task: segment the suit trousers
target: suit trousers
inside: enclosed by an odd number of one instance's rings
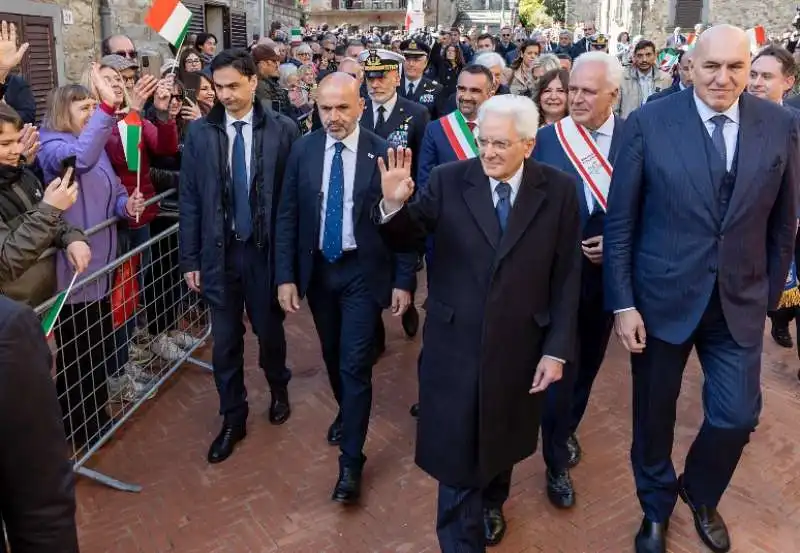
[[[716,287],[695,332],[684,344],[670,344],[649,335],[644,353],[632,355],[633,391],[633,437],[631,457],[639,501],[646,517],[653,522],[665,522],[670,517],[677,499],[677,479],[671,456],[673,447],[676,404],[680,391],[684,367],[692,348],[696,348],[704,376],[703,392],[704,422],[688,453],[684,471],[684,485],[694,504],[716,508],[732,477],[750,434],[756,427],[762,404],[760,385],[761,341],[755,346],[743,347],[732,338],[723,313]]]
[[[563,379],[550,386],[547,392],[542,421],[542,453],[548,468],[552,471],[559,471],[568,468],[569,453],[566,444],[569,437],[576,432],[587,407],[593,384],[604,358],[613,325],[613,315],[604,310],[602,293],[582,298],[579,306],[578,327],[578,353],[574,362],[566,365]]]
[[[259,363],[272,390],[286,387],[292,375],[286,364],[286,342],[283,324],[284,314],[277,301],[277,297],[270,288],[270,269],[264,252],[258,249],[252,240],[244,242],[231,238],[225,256],[225,305],[211,307],[213,344],[212,355],[215,381],[220,400],[220,412],[230,424],[244,424],[248,415],[247,395],[244,380],[244,337],[246,330],[243,319],[245,309],[259,345]]]
[[[512,472],[512,468],[500,473],[484,488],[472,488],[454,487],[439,483],[437,521],[437,535],[442,553],[482,553],[486,551],[483,513],[486,508],[501,508],[509,496]]]
[[[340,465],[360,470],[364,462],[363,448],[366,438],[372,402],[372,370],[376,322],[380,317],[382,309],[368,286],[358,259],[358,251],[347,251],[337,262],[331,263],[318,254],[316,258],[307,297],[321,345],[322,353],[334,396],[339,406],[342,423],[342,433]]]

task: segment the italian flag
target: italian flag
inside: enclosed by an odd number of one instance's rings
[[[668,48],[670,49],[665,49],[660,52],[658,58],[658,65],[660,70],[666,72],[672,71],[671,70],[678,61],[679,53],[676,49]]]
[[[74,286],[78,273],[76,272],[73,276],[68,288],[59,294],[54,304],[46,314],[42,320],[42,328],[46,338],[50,338],[61,311]]]
[[[145,23],[153,29],[162,37],[177,49],[181,47],[188,30],[189,25],[192,15],[189,9],[178,0],[155,0],[150,10],[145,17]]]
[[[118,126],[122,142],[125,157],[129,170],[138,172],[140,165],[140,147],[142,131],[142,123],[138,113],[131,111],[123,120],[118,123]]]
[[[475,137],[469,128],[464,117],[460,111],[456,110],[447,116],[441,119],[443,129],[447,139],[459,160],[471,159],[478,156],[478,150]]]
[[[302,42],[302,28],[292,28],[290,31],[290,40],[291,44],[298,44]]]
[[[767,43],[766,31],[765,31],[764,27],[759,25],[746,31],[751,43],[751,51],[753,54],[757,53],[760,48]]]

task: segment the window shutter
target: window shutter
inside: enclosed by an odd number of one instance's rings
[[[675,20],[674,25],[686,30],[692,30],[697,23],[702,22],[703,10],[703,0],[676,0]]]
[[[192,16],[187,34],[197,34],[205,32],[205,10],[204,5],[187,2],[183,4],[189,9],[192,14]]]
[[[29,85],[36,100],[36,119],[38,123],[45,114],[49,92],[58,86],[57,68],[55,64],[55,42],[52,18],[47,17],[0,13],[0,19],[15,24],[17,28],[19,45],[28,41],[29,47],[20,65],[14,72],[20,73]]]
[[[245,48],[248,46],[247,21],[246,13],[231,12],[230,18],[231,34],[231,46],[235,48]]]

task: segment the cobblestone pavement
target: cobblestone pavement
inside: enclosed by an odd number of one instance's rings
[[[78,517],[83,553],[336,553],[417,553],[438,551],[434,530],[436,485],[413,464],[414,422],[407,412],[416,395],[416,359],[420,340],[406,340],[398,321],[387,316],[388,351],[374,370],[374,404],[366,451],[365,487],[361,508],[343,508],[328,499],[337,474],[337,450],[326,445],[325,433],[336,412],[308,311],[289,318],[286,328],[293,379],[290,385],[293,415],[286,425],[274,428],[265,418],[270,393],[258,367],[253,337],[248,337],[247,378],[251,409],[247,438],[227,462],[212,467],[205,462],[207,448],[218,430],[217,399],[211,375],[188,364],[123,429],[90,464],[92,468],[145,487],[140,494],[125,494],[81,478],[78,487]],[[641,521],[628,459],[630,436],[630,383],[627,358],[614,339],[580,432],[585,459],[573,472],[579,502],[573,511],[561,512],[548,505],[544,488],[544,467],[539,453],[515,469],[511,498],[505,508],[510,528],[503,543],[492,553],[632,553],[632,539]],[[766,334],[763,361],[764,413],[720,509],[732,531],[733,551],[740,553],[796,553],[800,551],[800,392],[797,374],[800,363],[793,351],[778,348]],[[700,404],[702,377],[694,357],[686,370],[676,432],[675,460],[679,468],[703,417]],[[706,551],[697,537],[687,507],[679,502],[670,527],[669,546],[671,553],[697,553]]]

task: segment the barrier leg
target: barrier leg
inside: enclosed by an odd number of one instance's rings
[[[142,491],[142,486],[134,484],[129,484],[108,476],[97,471],[82,466],[74,468],[74,472],[77,474],[96,481],[102,484],[117,490],[132,493],[138,493]]]

